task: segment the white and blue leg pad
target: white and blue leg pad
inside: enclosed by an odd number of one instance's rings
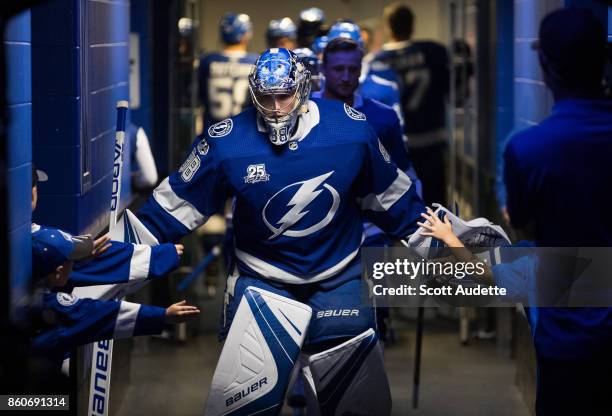
[[[312,312],[309,306],[283,296],[261,289],[249,286],[245,290],[233,320],[214,374],[205,412],[205,416],[232,415],[276,415],[280,413],[288,382],[303,343]]]
[[[310,387],[314,386],[318,408],[318,414],[327,416],[348,414],[386,416],[390,415],[392,403],[388,381],[384,367],[382,351],[374,330],[369,329],[361,334],[331,349],[310,356],[308,369],[304,374]],[[313,413],[313,405],[308,403],[309,416]],[[307,398],[312,397],[312,393]]]

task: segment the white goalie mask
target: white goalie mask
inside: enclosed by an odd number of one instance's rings
[[[295,129],[298,118],[308,100],[310,89],[310,73],[293,52],[284,48],[271,48],[262,53],[249,76],[249,89],[254,105],[265,125],[271,142],[276,145],[283,145],[290,141],[291,136]]]

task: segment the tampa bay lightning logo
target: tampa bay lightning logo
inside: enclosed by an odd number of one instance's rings
[[[362,121],[366,120],[366,118],[365,114],[361,113],[345,103],[344,105],[344,109],[346,113],[350,118],[355,120]]]
[[[291,237],[303,237],[319,231],[332,221],[340,203],[340,196],[336,189],[324,182],[335,172],[332,171],[311,179],[294,183],[283,188],[268,200],[262,212],[263,221],[273,234],[267,239],[271,240],[281,235]]]
[[[62,292],[58,292],[56,296],[57,301],[60,305],[65,306],[69,306],[73,305],[78,301],[77,297],[71,294]]]
[[[225,119],[213,125],[208,129],[208,133],[210,137],[223,137],[229,134],[233,127],[233,121],[230,119]]]

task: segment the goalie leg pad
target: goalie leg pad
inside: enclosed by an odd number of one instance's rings
[[[342,415],[349,414],[353,415],[384,416],[390,415],[392,403],[389,386],[385,370],[381,348],[374,330],[370,329],[361,334],[335,347],[317,354],[311,355],[309,361],[309,375],[315,388],[319,407],[319,415]]]
[[[280,412],[288,382],[303,343],[312,312],[309,306],[283,296],[261,289],[250,286],[245,289],[236,312],[214,374],[205,412],[206,416],[229,415],[276,415]]]

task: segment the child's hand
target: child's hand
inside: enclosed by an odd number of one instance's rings
[[[171,323],[179,323],[184,322],[188,319],[200,313],[200,311],[197,307],[188,305],[186,304],[186,300],[183,300],[170,306],[166,310],[166,322]]]
[[[180,258],[183,254],[184,250],[184,246],[181,244],[175,244],[176,251],[179,257]]]
[[[110,242],[111,238],[110,234],[106,234],[101,237],[95,240],[94,241],[94,247],[91,255],[91,259],[97,257],[103,253],[109,248],[111,247],[111,243]]]
[[[422,212],[421,216],[429,223],[417,223],[419,226],[425,229],[419,234],[426,236],[430,236],[439,239],[449,246],[453,246],[450,242],[455,242],[457,239],[452,230],[452,226],[447,216],[444,217],[444,222],[442,222],[434,212],[427,206],[427,214]]]

